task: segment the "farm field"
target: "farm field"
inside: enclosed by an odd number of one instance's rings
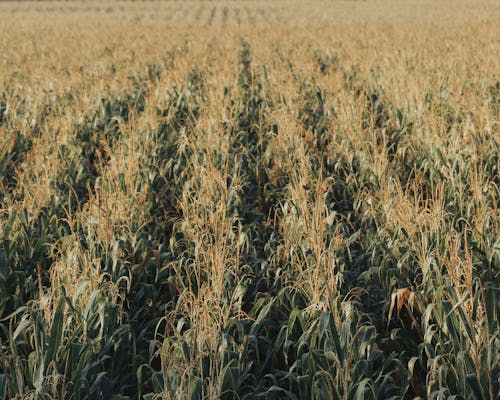
[[[215,0],[211,1],[91,2],[0,2],[0,399],[235,399],[500,399],[500,2],[492,0],[390,1]]]

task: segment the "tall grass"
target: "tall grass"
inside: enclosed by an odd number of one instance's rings
[[[11,399],[398,399],[497,399],[500,392],[499,304],[500,300],[500,172],[498,52],[498,12],[495,1],[417,3],[362,2],[220,1],[215,2],[89,3],[1,3],[0,116],[0,398]]]

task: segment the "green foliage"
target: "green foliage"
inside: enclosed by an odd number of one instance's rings
[[[289,66],[289,82],[279,75],[288,71],[269,59],[264,65],[256,42],[238,30],[236,64],[222,81],[214,64],[187,66],[181,79],[172,72],[191,57],[191,37],[164,53],[158,63],[140,60],[140,73],[125,78],[127,85],[86,99],[86,112],[66,118],[65,136],[45,159],[28,164],[50,140],[58,140],[56,121],[71,112],[75,99],[83,96],[73,87],[63,94],[40,96],[37,107],[8,87],[0,97],[0,398],[17,399],[305,399],[496,399],[500,390],[500,296],[499,141],[494,129],[475,129],[476,119],[498,117],[499,82],[474,89],[485,104],[482,117],[457,106],[447,87],[429,88],[418,112],[397,100],[383,71],[363,72],[359,66],[349,67],[342,48],[306,50],[312,68],[303,70],[277,48],[278,62]],[[220,17],[225,27],[233,18],[241,24],[240,8],[202,6],[196,12],[196,21],[206,12],[208,27]],[[257,22],[265,9],[243,8],[246,17]],[[121,69],[114,61],[104,69],[115,80]],[[457,132],[471,132],[465,146],[456,146]],[[116,50],[113,45],[104,50],[109,57]],[[58,166],[48,172],[47,162]]]

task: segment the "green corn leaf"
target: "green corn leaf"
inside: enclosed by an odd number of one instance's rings
[[[47,356],[45,360],[45,369],[52,361],[56,361],[57,352],[61,344],[63,332],[64,322],[64,311],[66,302],[64,299],[60,299],[59,303],[56,309],[52,323],[47,350]]]

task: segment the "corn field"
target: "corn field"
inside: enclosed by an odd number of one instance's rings
[[[0,399],[126,400],[381,399],[500,399],[500,3],[496,0],[368,0],[364,1],[318,0],[198,0],[135,2],[0,2]]]

